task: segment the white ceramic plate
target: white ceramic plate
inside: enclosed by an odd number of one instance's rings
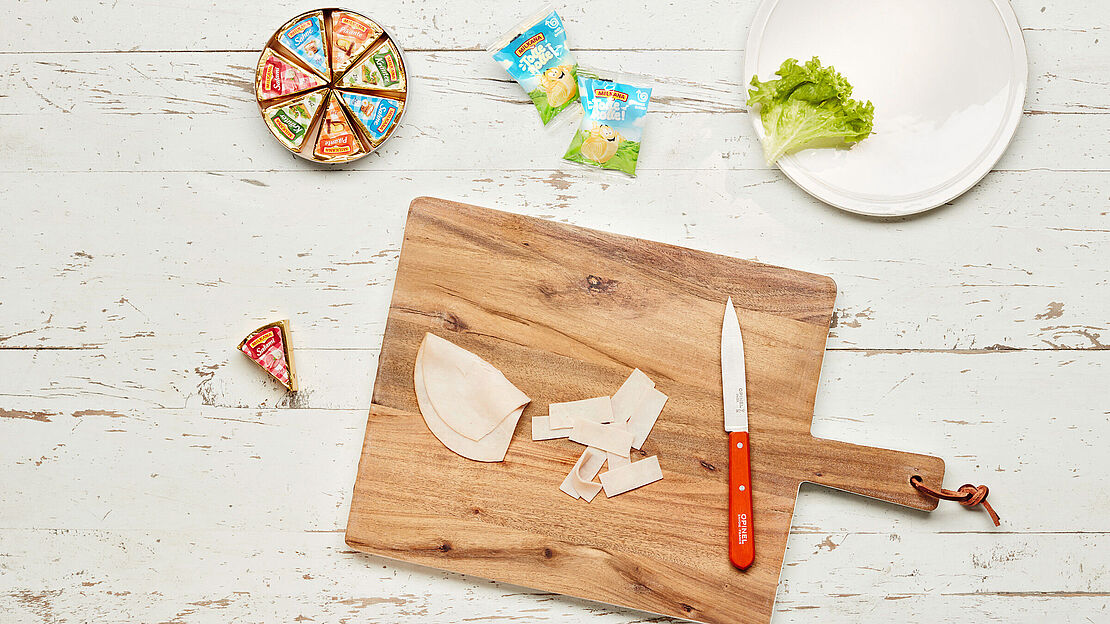
[[[804,62],[815,55],[826,65],[832,65],[853,84],[853,98],[872,101],[875,107],[874,134],[850,149],[809,149],[780,159],[779,166],[790,179],[819,200],[849,211],[876,216],[908,215],[937,207],[962,194],[989,172],[1010,142],[1022,114],[1028,72],[1025,44],[1014,13],[1007,0],[763,0],[750,29],[745,62],[745,83],[754,75],[769,81],[784,59],[792,57]],[[755,111],[750,116],[760,140],[764,131]]]

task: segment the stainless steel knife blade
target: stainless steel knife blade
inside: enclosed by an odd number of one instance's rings
[[[748,431],[748,408],[743,339],[740,327],[730,296],[726,304],[721,336],[721,362],[723,387],[724,429],[729,432],[740,431]]]

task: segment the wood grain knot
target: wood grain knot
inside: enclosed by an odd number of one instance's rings
[[[695,611],[697,610],[692,606],[688,604],[684,603],[679,603],[680,608],[685,612],[687,613],[691,613]]]
[[[446,553],[451,551],[453,548],[450,543],[445,541],[445,542],[438,546],[435,550]]]
[[[593,275],[589,275],[587,278],[587,290],[596,293],[608,293],[612,291],[619,282],[616,280],[608,279]]]
[[[545,547],[542,552],[544,557],[544,558],[549,559],[553,558],[554,554],[554,552],[551,548]]]
[[[468,330],[468,325],[455,314],[450,312],[445,312],[441,316],[445,330],[446,329],[453,332],[462,332]]]

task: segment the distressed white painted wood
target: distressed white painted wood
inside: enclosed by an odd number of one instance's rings
[[[284,19],[312,3],[158,4],[119,2],[13,2],[0,49],[0,535],[0,613],[4,622],[160,621],[186,623],[305,621],[451,622],[456,621],[640,622],[646,615],[354,554],[341,540],[407,203],[416,195],[430,194],[827,274],[838,282],[839,299],[814,420],[816,435],[945,456],[949,486],[986,482],[1004,525],[950,504],[926,515],[807,485],[799,499],[778,597],[776,622],[965,621],[1103,621],[1110,610],[1110,459],[1110,355],[1110,64],[1103,2],[1014,2],[1030,51],[1030,90],[1018,136],[993,173],[951,205],[916,218],[882,221],[851,216],[818,204],[763,164],[746,116],[739,66],[754,2],[648,3],[617,12],[580,1],[560,6],[583,62],[656,74],[659,96],[636,181],[571,168],[558,159],[569,137],[541,129],[524,95],[479,50],[486,40],[529,8],[506,2],[428,4],[406,0],[372,10],[409,49],[414,95],[403,126],[379,154],[337,170],[314,168],[279,149],[258,120],[249,85],[259,42]],[[304,391],[287,397],[233,349],[244,332],[274,317],[290,317]]]

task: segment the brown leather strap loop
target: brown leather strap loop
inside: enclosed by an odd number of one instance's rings
[[[986,499],[989,493],[988,487],[984,485],[977,486],[970,484],[964,484],[956,491],[952,491],[941,488],[934,489],[924,484],[921,476],[914,475],[909,478],[911,486],[923,494],[937,499],[955,501],[969,508],[981,505],[988,513],[996,526],[1000,526],[1000,518]]]

